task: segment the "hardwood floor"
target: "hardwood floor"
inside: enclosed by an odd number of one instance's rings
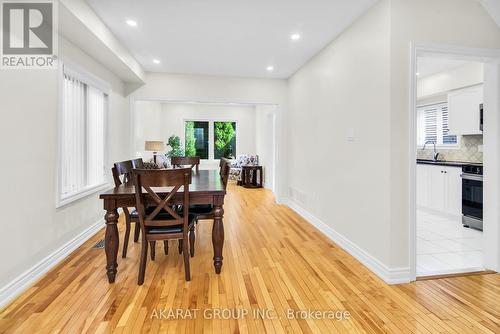
[[[128,258],[119,260],[119,271],[115,284],[107,284],[104,250],[90,248],[103,237],[103,230],[86,243],[0,313],[0,332],[13,333],[98,333],[102,332],[141,333],[147,332],[186,333],[206,332],[211,333],[372,333],[380,332],[405,333],[500,333],[500,275],[493,274],[422,281],[404,285],[388,286],[287,207],[275,205],[272,193],[263,189],[246,189],[230,185],[225,207],[225,232],[224,263],[221,275],[216,275],[213,270],[210,231],[212,222],[202,220],[197,228],[196,255],[191,260],[192,281],[185,283],[182,258],[177,251],[176,242],[171,242],[170,253],[166,257],[158,244],[155,262],[148,261],[144,286],[137,286],[139,244],[129,243]],[[343,320],[327,319],[288,319],[287,310],[349,311],[350,316]],[[229,308],[240,319],[217,319],[218,310]],[[171,310],[191,310],[190,319],[174,319]],[[253,316],[252,311],[271,309],[271,319]],[[241,310],[250,310],[245,317]]]

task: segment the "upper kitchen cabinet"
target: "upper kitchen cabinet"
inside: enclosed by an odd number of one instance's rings
[[[480,127],[480,106],[483,102],[483,85],[479,85],[449,92],[448,97],[449,129],[449,134],[460,135],[471,135],[482,134]]]

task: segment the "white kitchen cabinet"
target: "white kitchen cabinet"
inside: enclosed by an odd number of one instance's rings
[[[461,167],[444,166],[424,164],[417,164],[417,207],[427,209],[447,215],[452,215],[457,216],[461,215],[461,180],[460,176],[461,172]]]
[[[460,176],[462,172],[462,169],[458,167],[447,167],[444,169],[445,179],[445,212],[452,214],[460,215],[462,207],[462,181]]]
[[[417,206],[422,207],[428,207],[429,199],[429,190],[428,188],[430,184],[428,181],[428,177],[429,173],[428,169],[433,166],[421,164],[417,164],[416,177],[416,188]]]
[[[479,85],[458,90],[448,93],[448,120],[449,134],[456,135],[467,135],[482,134],[480,127],[480,106],[483,102],[483,86]]]
[[[439,166],[431,166],[429,175],[430,185],[428,189],[430,190],[429,198],[429,208],[439,211],[445,211],[446,195],[446,180],[444,172],[445,167]]]

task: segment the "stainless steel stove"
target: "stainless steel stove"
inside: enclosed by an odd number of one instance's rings
[[[482,165],[472,164],[470,165],[464,165],[462,168],[462,172],[461,176],[462,180],[462,220],[463,226],[477,229],[483,231],[483,169]]]

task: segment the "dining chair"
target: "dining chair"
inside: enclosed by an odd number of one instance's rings
[[[133,168],[140,169],[144,169],[144,163],[142,158],[139,158],[131,160]]]
[[[142,158],[137,158],[139,159],[132,160],[133,167],[139,169],[158,169],[156,168],[147,168],[146,164],[144,163]],[[164,240],[164,249],[165,255],[168,255],[168,251],[169,247],[168,242],[167,240]],[[179,254],[183,253],[182,252],[182,243],[179,239],[179,245],[178,250],[179,248]],[[139,234],[140,229],[136,229],[137,235],[137,239]],[[151,251],[152,256],[152,260],[154,260],[154,249],[152,253]],[[134,236],[134,240],[137,241],[136,236],[135,234]]]
[[[194,168],[197,173],[199,172],[200,157],[171,157],[171,163],[174,168],[181,168],[184,166],[190,166],[190,168]],[[191,228],[189,236],[190,246],[190,252],[192,258],[194,255],[195,229],[194,224]],[[178,247],[178,251],[181,255],[183,248],[183,241],[179,239]],[[181,205],[176,208],[181,211],[184,209]],[[168,247],[167,245],[164,247]]]
[[[225,158],[221,158],[219,161],[219,175],[222,175],[223,168],[226,163],[230,162],[229,160]]]
[[[148,248],[149,243],[152,247],[151,251],[154,252],[154,242],[161,240],[179,239],[184,241],[188,239],[188,233],[197,216],[189,213],[189,186],[191,182],[191,176],[192,172],[191,168],[180,168],[178,169],[167,169],[157,170],[133,169],[133,179],[135,187],[136,206],[138,210],[140,225],[142,233],[142,243],[138,281],[138,285],[142,285],[144,282]],[[183,252],[186,282],[190,280],[190,276],[189,255],[187,247],[187,242],[183,242]],[[178,212],[173,209],[173,199],[179,191],[182,186],[183,191],[182,202],[183,212]],[[154,201],[156,205],[150,213],[146,212],[146,197]],[[169,191],[163,194],[154,191],[159,187],[168,187]]]
[[[199,172],[200,158],[201,157],[171,157],[171,164],[175,167],[191,166],[192,169],[194,167],[197,173]]]
[[[125,183],[132,182],[132,169],[144,167],[144,164],[142,158],[137,159],[124,161],[115,163],[112,172],[115,186],[119,186],[120,184]],[[125,217],[125,229],[124,242],[122,252],[122,258],[125,258],[127,254],[128,244],[130,236],[131,223],[135,223],[134,232],[134,242],[138,242],[140,234],[140,228],[138,212],[135,208],[131,211],[126,207],[122,207]],[[164,251],[167,256],[168,253],[168,243],[166,240],[164,243]]]
[[[136,210],[133,210],[131,214],[133,218],[136,222],[134,234],[134,242],[138,242],[140,232],[140,228],[138,219],[138,215]],[[142,158],[139,158],[131,160],[133,168],[144,169],[144,163]],[[168,249],[168,244],[166,247],[167,251]]]
[[[122,207],[123,212],[125,217],[125,233],[122,254],[122,258],[126,258],[128,245],[130,235],[131,223],[135,223],[134,238],[134,242],[138,241],[140,230],[138,215],[135,208],[131,213],[127,207]],[[115,186],[132,182],[132,177],[133,161],[129,160],[115,163],[112,169],[113,178]]]
[[[197,224],[199,219],[209,219],[214,220],[213,205],[209,204],[196,204],[189,207],[189,212],[195,215],[195,221]],[[221,159],[222,163],[220,163],[220,169],[219,173],[223,183],[224,190],[226,190],[229,177],[230,161],[226,159]],[[194,243],[195,239],[194,232],[194,225],[193,227],[192,237],[190,234],[190,254],[192,258],[194,255]]]

